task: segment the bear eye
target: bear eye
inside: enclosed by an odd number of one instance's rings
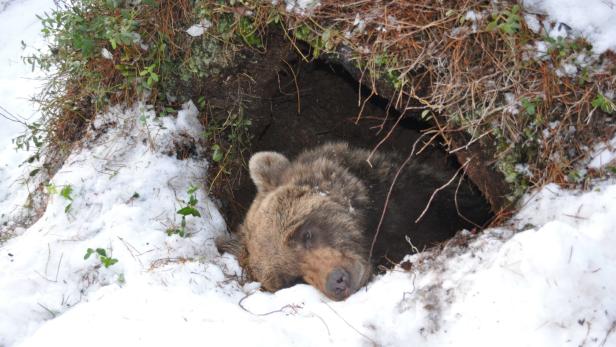
[[[307,249],[312,247],[314,240],[316,230],[315,230],[314,226],[304,224],[304,225],[298,228],[295,232],[292,237],[293,242],[297,245],[303,248]]]
[[[302,228],[301,235],[300,235],[302,243],[305,246],[303,247],[309,248],[309,247],[311,244],[312,236],[313,238],[312,232],[310,228]]]

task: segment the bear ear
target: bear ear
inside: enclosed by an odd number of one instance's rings
[[[252,156],[249,162],[249,167],[250,175],[259,192],[265,192],[270,191],[277,187],[281,183],[280,181],[282,173],[290,164],[289,160],[282,154],[275,152],[258,152]]]

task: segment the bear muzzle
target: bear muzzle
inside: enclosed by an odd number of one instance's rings
[[[334,298],[336,300],[342,300],[346,298],[351,295],[351,276],[345,269],[341,268],[336,268],[328,274],[326,280],[325,289],[327,292],[327,296]]]

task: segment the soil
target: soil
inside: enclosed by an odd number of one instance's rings
[[[355,146],[364,148],[398,152],[403,157],[408,157],[414,144],[421,135],[421,130],[428,128],[429,124],[418,121],[416,115],[407,115],[399,120],[400,114],[392,108],[388,108],[388,101],[374,96],[366,101],[369,91],[359,85],[353,77],[340,66],[320,61],[308,63],[295,59],[287,62],[267,83],[263,83],[258,97],[253,97],[246,110],[253,124],[251,130],[253,137],[251,149],[252,153],[264,150],[274,150],[292,158],[305,149],[332,141],[345,141]],[[241,221],[255,194],[255,189],[244,169],[239,185],[229,192],[229,196],[222,197],[223,207],[230,229],[234,230]],[[454,157],[449,156],[436,143],[427,147],[422,154],[422,160],[428,160],[436,169],[440,168],[448,170],[459,165]]]

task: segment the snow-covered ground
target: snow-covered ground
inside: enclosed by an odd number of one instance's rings
[[[616,12],[616,0],[523,0],[523,2],[531,11],[535,11],[542,14],[548,14],[551,19],[557,22],[566,24],[569,27],[585,37],[587,37],[592,44],[595,52],[602,53],[609,49],[616,51]]]
[[[241,270],[233,257],[217,253],[212,240],[226,230],[215,204],[200,189],[195,193],[202,218],[187,217],[187,229],[191,237],[169,236],[165,230],[181,223],[176,211],[187,202],[189,186],[206,187],[205,161],[198,156],[181,161],[167,154],[174,151],[173,139],[199,137],[201,130],[193,104],[187,103],[176,117],[157,118],[147,105],[139,104],[125,109],[115,108],[98,118],[80,147],[69,158],[51,182],[56,191],[41,219],[27,230],[16,230],[18,235],[0,246],[0,346],[161,346],[234,345],[259,346],[313,345],[544,346],[616,346],[616,205],[616,179],[597,182],[589,192],[567,191],[551,185],[529,195],[509,227],[489,230],[477,238],[462,233],[441,253],[410,256],[411,270],[399,268],[374,279],[369,285],[343,302],[331,302],[310,286],[299,285],[273,293],[260,292],[257,283],[241,284],[236,280]],[[29,68],[20,64],[22,38],[28,44],[40,42],[35,16],[54,4],[45,0],[26,0],[7,3],[0,15],[0,105],[23,117],[37,117],[27,99],[37,87]],[[22,130],[14,123],[0,117],[0,213],[5,213],[23,202],[27,190],[14,181],[25,173],[18,165],[27,155],[13,150],[10,140]],[[84,260],[88,248],[105,250],[106,259],[94,254]],[[106,268],[101,262],[114,259],[118,262]]]
[[[31,155],[24,151],[16,151],[11,140],[23,132],[26,128],[20,122],[33,122],[38,118],[33,105],[29,100],[41,86],[40,73],[32,72],[31,67],[22,63],[21,57],[32,52],[35,47],[44,47],[44,43],[40,33],[42,26],[35,15],[53,6],[52,0],[30,0],[26,1],[10,0],[0,0],[0,230],[10,215],[17,214],[27,195],[27,190],[21,189],[16,181],[22,179],[29,171],[29,167],[19,165]],[[27,43],[28,47],[24,50],[21,42]]]

